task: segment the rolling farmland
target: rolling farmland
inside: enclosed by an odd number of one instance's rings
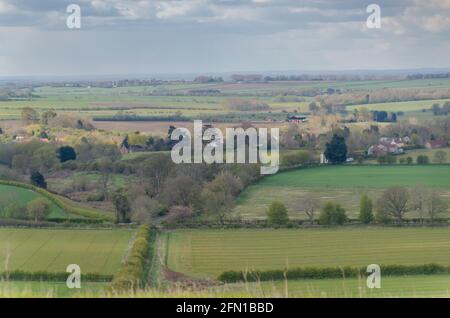
[[[79,264],[83,273],[93,273],[112,274],[116,273],[120,266],[122,258],[127,250],[133,232],[126,230],[78,230],[72,229],[68,230],[54,229],[18,229],[0,228],[0,263],[2,267],[0,271],[7,269],[11,270],[60,272],[65,272],[67,265],[72,264]]]
[[[308,196],[316,198],[322,202],[331,201],[341,203],[351,217],[356,217],[359,210],[359,199],[362,194],[367,194],[375,200],[388,186],[404,186],[409,187],[420,185],[433,187],[444,199],[450,200],[450,166],[445,165],[407,166],[402,165],[386,166],[374,165],[372,166],[332,166],[294,170],[280,173],[274,176],[268,177],[246,189],[238,199],[235,213],[246,219],[265,219],[267,206],[274,200],[280,200],[285,203],[292,218],[305,218],[300,208],[301,200]],[[416,217],[415,212],[409,212],[407,217]]]
[[[17,203],[26,204],[30,201],[43,196],[31,190],[18,187],[0,184],[0,201],[1,205],[0,210],[5,207],[12,203]],[[51,207],[51,210],[47,218],[53,218],[64,219],[78,217],[65,211],[53,203],[50,203]]]
[[[313,266],[320,267],[359,266],[366,266],[373,263],[382,265],[395,264],[409,265],[431,263],[450,265],[450,228],[370,228],[346,229],[265,230],[181,230],[168,233],[168,267],[173,270],[197,277],[206,277],[215,278],[224,271],[231,270],[266,270]]]

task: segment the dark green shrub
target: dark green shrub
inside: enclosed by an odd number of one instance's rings
[[[35,186],[45,189],[47,188],[47,184],[44,177],[40,172],[36,171],[31,174],[30,179],[31,183]]]
[[[275,201],[271,203],[267,212],[267,216],[268,224],[271,225],[284,225],[288,223],[289,222],[288,213],[286,208],[283,203],[282,203],[278,201]]]
[[[429,157],[425,155],[419,155],[416,159],[417,164],[429,164]]]
[[[323,207],[319,216],[319,224],[322,225],[340,225],[344,224],[347,220],[346,212],[344,208],[342,208],[339,204],[335,204],[331,202],[327,202],[324,207]]]

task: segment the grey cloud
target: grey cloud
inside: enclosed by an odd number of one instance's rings
[[[450,38],[450,0],[430,0],[426,2],[417,0],[373,0],[382,7],[382,30],[368,30],[365,26],[367,1],[355,0],[338,1],[328,0],[139,0],[0,0],[0,42],[9,44],[0,46],[0,75],[16,74],[127,73],[165,73],[276,69],[326,69],[441,66],[448,66],[445,50]],[[67,29],[65,25],[65,8],[70,3],[78,3],[82,9],[82,29],[75,31]]]

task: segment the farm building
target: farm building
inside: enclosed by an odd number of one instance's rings
[[[126,154],[140,152],[144,152],[145,150],[144,146],[136,145],[129,144],[128,140],[128,136],[126,136],[122,142],[120,146],[120,151],[122,154]]]
[[[379,139],[379,143],[370,147],[367,152],[369,156],[376,156],[392,154],[402,154],[404,151],[402,147],[406,146],[410,142],[410,138],[406,136],[402,138],[394,138],[382,137]]]
[[[297,123],[302,123],[307,121],[307,117],[305,116],[304,116],[293,115],[288,117],[288,122]]]
[[[366,153],[370,156],[377,156],[391,154],[401,154],[404,152],[403,148],[402,148],[397,145],[393,145],[389,143],[380,143],[370,147]]]

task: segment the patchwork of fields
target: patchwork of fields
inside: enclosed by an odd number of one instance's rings
[[[52,108],[59,112],[70,112],[92,116],[113,116],[120,110],[144,116],[172,116],[178,112],[185,116],[193,118],[204,115],[218,117],[232,112],[223,105],[224,100],[231,98],[257,99],[268,104],[272,111],[308,112],[308,104],[314,99],[307,96],[302,96],[302,100],[294,102],[288,101],[280,102],[273,97],[291,92],[295,95],[295,90],[316,89],[325,90],[329,88],[358,92],[364,90],[379,90],[389,88],[435,88],[446,88],[450,83],[449,79],[424,79],[422,80],[396,80],[388,81],[384,80],[362,81],[320,81],[249,83],[210,83],[206,84],[182,83],[159,85],[103,88],[87,87],[35,87],[33,93],[40,97],[21,98],[5,101],[0,101],[0,119],[19,119],[22,107],[31,107],[41,110]],[[412,112],[430,108],[434,102],[445,102],[445,100],[426,100],[424,101],[415,101],[349,106],[349,110],[362,107],[379,110]],[[217,96],[189,96],[188,91],[194,89],[217,89],[222,92]]]
[[[133,232],[128,230],[106,230],[44,229],[38,229],[0,228],[0,271],[8,270],[21,270],[33,272],[39,271],[58,272],[65,272],[67,265],[72,264],[79,264],[83,273],[92,273],[113,274],[118,271],[122,259],[126,253]]]
[[[301,200],[308,196],[316,198],[322,202],[331,201],[339,203],[347,210],[348,216],[355,218],[359,212],[359,204],[360,196],[365,193],[375,200],[385,188],[392,186],[402,186],[411,187],[419,185],[433,187],[445,200],[450,200],[450,166],[445,165],[407,166],[400,165],[388,166],[372,165],[374,166],[332,166],[294,170],[280,173],[274,176],[268,177],[246,189],[238,199],[235,213],[246,219],[265,219],[267,207],[275,200],[279,200],[287,206],[290,217],[301,219],[306,217],[301,210]],[[408,212],[407,217],[417,217],[416,212]]]
[[[206,277],[215,278],[224,271],[231,270],[268,270],[311,266],[324,267],[353,266],[366,266],[370,264],[399,264],[406,265],[436,263],[446,265],[450,265],[450,228],[365,228],[353,229],[344,229],[265,230],[184,230],[168,232],[168,251],[167,266],[172,270],[197,277]]]

